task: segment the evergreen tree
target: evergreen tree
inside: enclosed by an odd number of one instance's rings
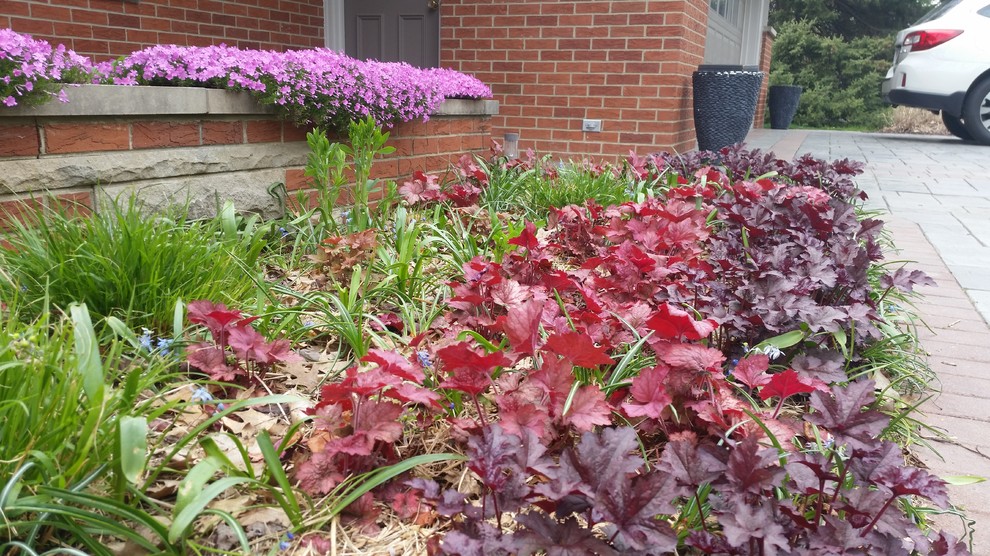
[[[770,13],[770,24],[777,28],[789,21],[808,20],[817,34],[824,37],[841,37],[848,40],[860,37],[870,37],[889,36],[906,27],[918,19],[939,3],[939,0],[771,0]]]

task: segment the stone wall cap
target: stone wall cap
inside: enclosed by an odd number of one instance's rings
[[[38,106],[24,107],[0,108],[0,117],[95,117],[221,115],[271,115],[275,113],[274,107],[259,105],[249,93],[194,87],[88,85],[68,86],[64,88],[69,100],[68,104],[54,101]],[[498,113],[498,102],[493,100],[448,99],[441,104],[433,115],[442,116],[490,116]]]

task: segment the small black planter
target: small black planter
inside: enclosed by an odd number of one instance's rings
[[[764,74],[754,67],[701,65],[693,74],[694,114],[696,132],[700,150],[716,151],[744,140],[752,126],[760,89]]]
[[[788,129],[797,111],[801,94],[803,90],[801,86],[789,85],[775,85],[769,87],[768,94],[768,107],[772,129]]]

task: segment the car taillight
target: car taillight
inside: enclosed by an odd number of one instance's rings
[[[902,48],[904,51],[913,52],[927,50],[944,43],[962,34],[963,30],[925,30],[910,33],[905,37]]]

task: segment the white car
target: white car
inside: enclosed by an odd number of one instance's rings
[[[886,76],[882,88],[884,100],[889,104],[922,108],[941,113],[943,121],[950,132],[960,138],[990,145],[990,0],[952,0],[938,6],[912,26],[897,34],[893,64]]]

